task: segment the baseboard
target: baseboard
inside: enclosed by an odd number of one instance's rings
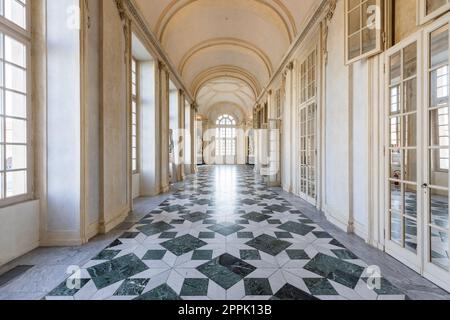
[[[83,240],[81,239],[79,231],[58,231],[54,232],[46,232],[43,236],[40,242],[40,246],[45,247],[60,247],[79,246],[83,244]]]
[[[89,240],[98,235],[99,233],[99,226],[100,226],[99,222],[94,222],[96,223],[92,223],[88,228],[87,233],[87,240]]]
[[[5,260],[0,261],[0,267],[2,267],[12,261],[36,249],[40,246],[40,243],[38,242],[34,242],[36,243],[31,244],[22,250],[18,251],[13,255],[5,258]]]
[[[356,221],[354,223],[354,234],[361,238],[367,243],[369,244],[370,241],[367,229],[365,226]]]
[[[348,222],[344,218],[337,215],[327,208],[325,208],[324,213],[328,221],[333,224],[344,232],[349,233],[351,227]]]
[[[106,234],[122,223],[126,219],[129,214],[131,210],[128,207],[124,209],[117,215],[109,221],[107,222],[101,223],[99,227],[99,230],[101,234]]]

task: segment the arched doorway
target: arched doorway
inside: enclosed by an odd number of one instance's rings
[[[216,124],[216,142],[215,149],[216,159],[216,164],[237,164],[237,140],[236,127],[237,123],[233,116],[228,115],[224,114],[217,119]]]

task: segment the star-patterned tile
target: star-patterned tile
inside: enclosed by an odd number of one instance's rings
[[[200,167],[197,175],[188,177],[183,186],[159,206],[83,266],[81,271],[82,279],[75,288],[69,285],[74,282],[69,279],[47,294],[46,299],[96,299],[151,300],[210,299],[214,300],[257,299],[289,300],[348,299],[406,299],[405,295],[385,279],[381,279],[379,288],[371,289],[372,279],[366,278],[366,264],[282,197],[266,187],[260,177],[254,174],[252,167],[243,166]]]

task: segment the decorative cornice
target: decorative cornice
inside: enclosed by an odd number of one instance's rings
[[[123,8],[128,12],[129,16],[132,21],[134,26],[138,28],[141,32],[145,39],[154,50],[158,57],[154,57],[161,60],[168,71],[173,77],[176,84],[184,90],[189,101],[192,102],[194,101],[192,94],[187,88],[177,69],[173,65],[170,61],[167,54],[155,36],[151,31],[138,9],[133,0],[115,0],[116,2],[119,1],[123,3]]]
[[[286,66],[299,47],[301,46],[312,29],[321,21],[326,9],[328,9],[331,1],[336,1],[334,0],[321,0],[320,4],[316,8],[314,12],[307,22],[304,28],[295,41],[291,46],[288,51],[285,55],[276,71],[272,76],[265,88],[260,94],[256,101],[257,104],[264,96],[268,89],[277,78],[280,74],[281,75]]]
[[[326,16],[326,20],[330,21],[333,17],[336,9],[337,4],[337,0],[329,0],[329,3],[328,12]]]

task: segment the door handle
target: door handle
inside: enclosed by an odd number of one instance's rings
[[[428,184],[427,183],[423,183],[425,184],[421,184],[423,185],[421,186],[423,189],[427,189],[428,188]]]

